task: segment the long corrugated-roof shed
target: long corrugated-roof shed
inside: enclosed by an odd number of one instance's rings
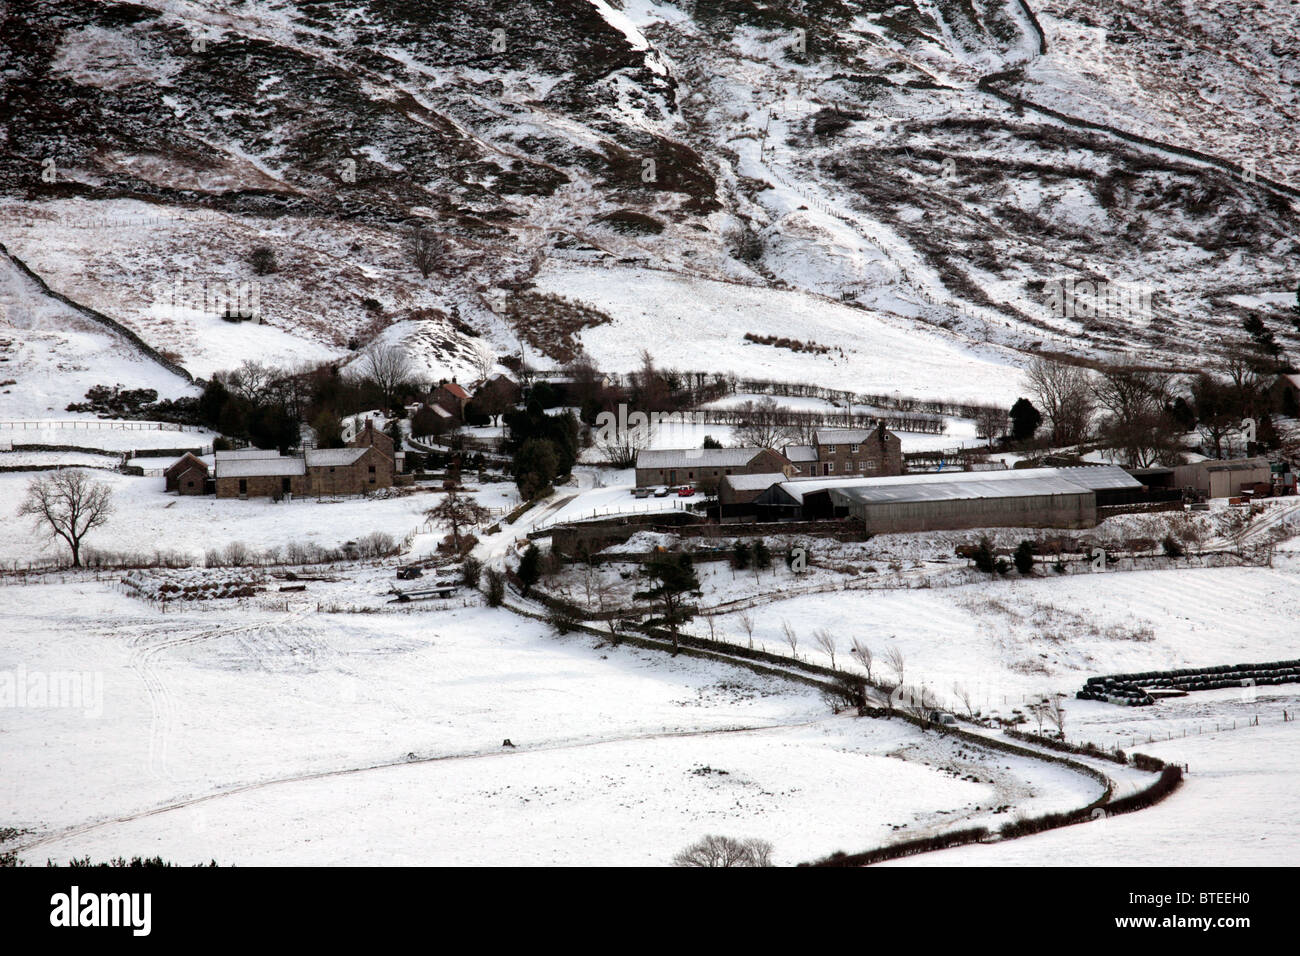
[[[964,473],[970,476],[965,479],[955,473],[948,481],[837,488],[829,488],[828,492],[836,503],[846,505],[852,502],[867,503],[912,502],[951,500],[986,499],[1085,493],[1092,490],[1071,480],[1051,475],[1023,475],[1016,480],[991,482],[979,480],[984,473]]]
[[[992,486],[1007,482],[1022,483],[1028,480],[1054,478],[1071,483],[1072,490],[1141,488],[1142,484],[1116,465],[1097,465],[1059,468],[1016,469],[988,472],[940,472],[909,475],[854,478],[839,478],[825,477],[789,480],[780,484],[782,491],[801,505],[806,494],[819,491],[895,487],[900,490],[892,496],[881,500],[908,500],[906,493],[910,488],[917,496],[909,500],[935,500],[933,496],[927,496],[916,490],[932,484],[962,486]],[[1023,490],[1030,486],[1021,484],[1021,490],[1009,494],[1044,494],[1061,492],[1038,492]],[[989,495],[967,495],[971,497],[993,496]]]

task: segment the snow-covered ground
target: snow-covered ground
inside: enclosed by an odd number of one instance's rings
[[[839,664],[854,661],[847,652],[855,637],[873,650],[877,677],[894,678],[883,657],[893,647],[905,655],[907,682],[924,686],[951,707],[961,709],[952,688],[963,684],[977,709],[1006,713],[1038,694],[1060,691],[1072,695],[1089,675],[1300,658],[1300,633],[1293,610],[1300,605],[1300,576],[1295,570],[1255,568],[1189,569],[1162,571],[1112,571],[1030,580],[993,581],[959,587],[835,592],[789,598],[752,609],[755,642],[772,650],[786,648],[782,624],[787,621],[800,636],[799,656],[822,664],[830,659],[814,645],[812,630],[823,627],[840,638]],[[734,641],[748,640],[736,613],[717,617],[714,628]]]
[[[72,446],[102,451],[106,453],[160,449],[210,448],[216,433],[206,429],[188,427],[183,430],[169,424],[94,419],[78,420],[70,415],[66,418],[7,421],[0,425],[0,442],[16,446],[29,445]],[[174,456],[168,459],[168,464],[175,460]]]
[[[1300,721],[1282,722],[1274,712],[1269,723],[1141,745],[1141,751],[1171,762],[1186,764],[1190,770],[1180,790],[1159,804],[1133,814],[1110,817],[1004,843],[959,848],[899,860],[889,865],[938,866],[1258,866],[1293,866],[1300,833],[1295,807],[1300,775]],[[1291,715],[1300,704],[1290,698]]]
[[[866,310],[803,294],[688,277],[649,270],[612,270],[556,266],[543,271],[537,280],[539,288],[584,301],[611,315],[613,322],[583,331],[581,342],[599,368],[628,372],[640,366],[642,349],[649,348],[658,364],[672,368],[721,370],[752,377],[802,380],[828,387],[866,392],[1013,403],[1020,393],[1021,374],[1014,353],[992,347],[977,347],[917,326],[899,316],[880,311]],[[797,352],[744,340],[746,332],[800,339],[833,348],[828,354]],[[664,335],[664,330],[678,324],[693,330],[690,336]]]
[[[103,552],[151,553],[156,549],[201,557],[207,550],[238,541],[259,552],[297,542],[331,548],[374,532],[389,534],[398,541],[425,524],[425,513],[440,501],[439,493],[424,490],[382,498],[301,499],[278,503],[268,499],[218,499],[212,496],[182,496],[165,492],[162,477],[136,477],[97,471],[94,476],[112,487],[115,512],[104,526],[89,533],[84,543]],[[0,539],[0,563],[66,555],[66,547],[33,528],[31,521],[16,514],[31,474],[16,472],[0,474],[0,514],[7,531]],[[517,504],[517,492],[512,484],[486,484],[475,496],[485,507],[508,508]],[[419,539],[414,543],[419,554],[435,546],[441,534]]]
[[[309,603],[278,614],[243,602],[160,613],[98,582],[6,586],[0,673],[78,671],[101,683],[95,706],[7,708],[0,750],[6,770],[0,788],[5,824],[32,831],[21,838],[26,861],[156,853],[175,862],[485,864],[659,864],[706,832],[768,838],[785,864],[962,821],[1000,821],[1007,806],[1037,812],[1083,805],[1096,794],[1096,782],[1039,762],[976,754],[898,722],[831,717],[815,692],[730,667],[625,648],[593,647],[590,637],[555,638],[539,624],[483,607],[421,614],[339,615],[315,613]]]

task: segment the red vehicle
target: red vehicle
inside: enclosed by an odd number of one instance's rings
[[[688,486],[684,486],[678,490],[678,497],[689,497],[695,495],[695,489]]]

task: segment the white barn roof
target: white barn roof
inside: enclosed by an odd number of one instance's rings
[[[648,468],[660,469],[669,468],[714,467],[743,467],[765,449],[755,447],[709,449],[705,448],[683,449],[648,449],[638,452],[635,467],[639,469]]]
[[[305,464],[302,458],[277,456],[273,458],[224,460],[218,459],[216,463],[216,478],[238,478],[305,475]]]
[[[352,464],[365,454],[369,446],[332,449],[310,449],[305,452],[306,465],[310,467],[346,466]]]
[[[826,477],[790,480],[781,484],[781,490],[801,504],[805,495],[816,491],[890,488],[894,490],[878,499],[857,495],[854,500],[934,500],[964,489],[959,497],[986,497],[1062,493],[1067,486],[1075,492],[1102,489],[1140,489],[1143,484],[1116,465],[1099,465],[1059,468],[1014,469],[986,472],[966,472],[956,471],[858,478],[838,478]],[[929,494],[922,490],[929,485],[947,485],[944,491]],[[1000,492],[993,489],[1004,483],[1017,485],[1017,489]],[[1053,478],[1064,485],[1032,484]],[[1031,490],[1035,488],[1057,487],[1060,491]]]

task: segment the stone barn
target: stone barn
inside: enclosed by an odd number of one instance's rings
[[[210,470],[207,463],[193,453],[186,453],[168,468],[164,472],[165,490],[185,495],[203,495],[207,493]]]
[[[753,447],[712,449],[706,448],[651,450],[642,450],[637,455],[635,471],[637,487],[660,485],[674,486],[692,484],[706,480],[720,482],[727,476],[732,475],[777,472],[789,474],[790,462],[776,450]]]

